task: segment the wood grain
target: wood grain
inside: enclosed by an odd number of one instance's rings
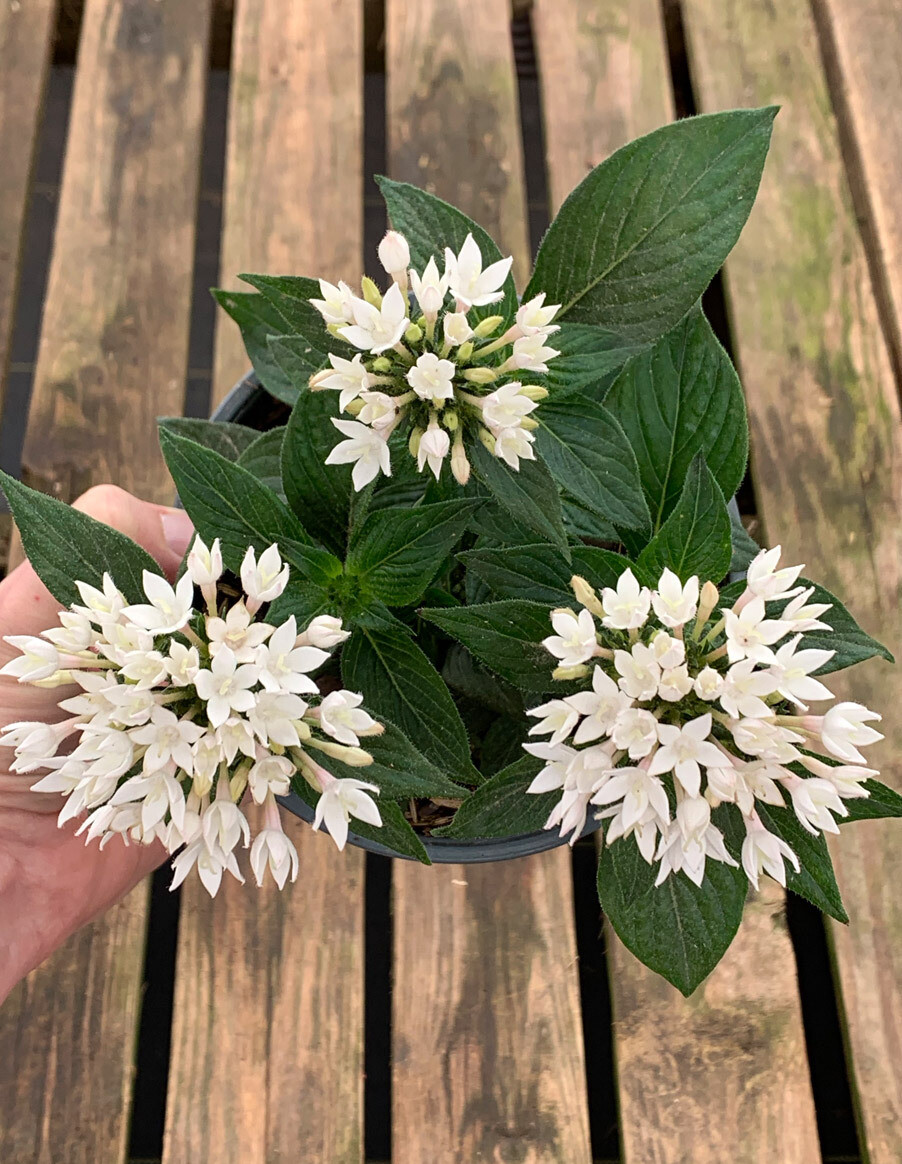
[[[24,459],[29,481],[67,500],[97,481],[112,481],[142,496],[163,502],[172,488],[152,436],[154,416],[181,410],[186,363],[197,178],[204,91],[208,3],[91,1],[86,6],[57,225]],[[124,1158],[143,965],[147,891],[143,885],[102,920],[84,930],[18,987],[0,1014],[0,1043],[6,1050],[0,1121],[0,1154],[5,1164],[114,1163]]]
[[[236,4],[230,91],[220,285],[228,289],[249,288],[236,277],[241,273],[299,274],[333,279],[359,277],[362,255],[362,0],[321,0],[316,5],[285,0],[239,0]],[[237,328],[223,313],[217,321],[213,398],[217,404],[250,366]]]
[[[185,885],[180,923],[172,1052],[164,1152],[164,1164],[260,1164],[281,1159],[327,1164],[359,1164],[363,1155],[363,852],[350,848],[340,855],[328,838],[286,815],[285,826],[300,852],[299,882],[282,892],[229,882],[212,902],[199,884]],[[333,0],[315,7],[286,0],[248,1],[236,4],[224,202],[223,283],[234,287],[241,271],[359,277],[361,265],[362,30],[359,0]],[[214,375],[215,395],[220,399],[249,365],[234,323],[219,315]]]
[[[748,904],[740,934],[717,969],[688,1001],[636,960],[607,926],[622,1142],[625,1164],[697,1164],[730,1160],[739,1164],[813,1164],[820,1160],[813,1100],[806,1068],[806,1052],[794,958],[783,918],[783,894],[772,884]],[[673,108],[663,31],[656,0],[620,0],[602,7],[585,0],[536,0],[533,17],[545,115],[550,190],[556,207],[590,168],[626,142],[673,119]]]
[[[781,102],[772,149],[758,202],[726,270],[740,367],[750,406],[755,483],[769,542],[782,544],[788,561],[806,561],[806,571],[845,599],[863,626],[897,653],[902,645],[902,431],[898,399],[848,187],[810,9],[803,0],[774,5],[762,0],[688,0],[684,7],[692,68],[700,103],[706,109]],[[851,926],[831,926],[867,1155],[872,1164],[889,1164],[902,1158],[902,928],[902,832],[895,820],[849,825],[832,849]],[[902,700],[902,675],[885,663],[873,661],[830,679],[839,698],[854,699],[883,712],[886,740],[868,754],[890,784],[902,788],[902,729],[894,713]]]
[[[486,866],[440,866],[429,869],[398,862],[394,871],[393,1159],[396,1164],[470,1164],[475,1161],[586,1164],[591,1159],[578,991],[569,851],[560,849],[531,859]],[[448,0],[410,3],[388,0],[386,11],[390,171],[393,177],[421,184],[465,210],[492,233],[505,253],[513,254],[521,287],[528,264],[522,156],[507,4],[498,0],[476,4]]]
[[[0,0],[0,155],[5,160],[0,169],[0,408],[2,403],[18,280],[18,274],[32,167],[49,57],[55,7],[54,0],[36,0],[26,5]]]

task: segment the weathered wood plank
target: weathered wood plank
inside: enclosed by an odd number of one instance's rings
[[[28,5],[0,3],[0,155],[5,159],[0,171],[0,406],[2,399],[16,297],[19,266],[29,187],[53,29],[54,0],[36,0]]]
[[[782,106],[759,200],[727,268],[739,362],[750,405],[755,482],[765,528],[771,543],[781,542],[788,560],[807,562],[807,572],[844,597],[866,629],[897,651],[902,643],[902,429],[898,399],[851,201],[809,5],[801,0],[775,6],[763,0],[690,0],[684,5],[692,68],[701,105],[707,109],[780,101]],[[868,1158],[876,1164],[902,1159],[902,905],[896,888],[902,878],[902,834],[896,821],[852,824],[832,849],[852,926],[831,926]],[[840,697],[855,699],[883,712],[886,741],[871,753],[889,783],[902,787],[902,730],[894,713],[902,698],[902,677],[884,663],[872,662],[831,680]]]
[[[343,1164],[362,1161],[363,979],[363,853],[352,848],[339,855],[331,841],[288,817],[284,824],[300,852],[299,882],[280,894],[270,886],[260,892],[251,881],[243,887],[230,880],[213,902],[198,884],[186,885],[182,902],[164,1159],[169,1164],[257,1164],[278,1159]],[[237,272],[305,273],[352,278],[361,268],[362,40],[360,0],[337,0],[314,7],[283,0],[236,5],[228,133],[221,283],[235,287]],[[219,400],[249,366],[236,326],[222,315],[218,318],[214,394]]]
[[[721,965],[689,1001],[641,965],[607,927],[624,1159],[630,1164],[683,1164],[725,1160],[761,1164],[774,1161],[820,1161],[813,1101],[810,1088],[794,958],[782,916],[783,895],[773,887],[749,904],[740,934]],[[549,182],[556,207],[588,170],[625,142],[673,119],[673,108],[665,44],[657,0],[624,0],[601,7],[586,0],[536,0],[533,17],[545,115]],[[712,1097],[718,1096],[718,1117],[712,1119]]]
[[[398,1164],[517,1160],[585,1164],[590,1158],[569,855],[566,848],[524,861],[488,866],[424,868],[398,862],[394,874],[395,964],[394,1011],[393,1159]],[[512,253],[521,287],[528,263],[522,157],[507,3],[423,2],[412,4],[389,0],[386,12],[390,171],[394,177],[421,184],[467,211],[492,233],[506,253]]]
[[[287,273],[347,279],[361,268],[362,208],[361,183],[362,159],[361,0],[330,0],[315,6],[282,0],[255,2],[236,3],[230,94],[223,237],[220,262],[220,285],[229,289],[249,288],[236,277],[246,272]],[[249,367],[238,329],[221,313],[217,322],[213,402],[218,402]]]
[[[53,255],[24,461],[27,477],[42,488],[68,499],[95,482],[110,480],[153,500],[167,501],[172,487],[150,434],[155,415],[180,410],[186,366],[195,205],[205,71],[208,2],[185,6],[177,0],[124,4],[115,0],[90,0],[86,7]],[[142,885],[103,920],[85,929],[18,988],[0,1015],[0,1042],[7,1050],[0,1116],[0,1156],[11,1164],[120,1161],[125,1154],[135,1032],[140,1000],[147,893]]]

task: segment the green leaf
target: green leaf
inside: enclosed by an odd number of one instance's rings
[[[564,531],[560,499],[557,487],[546,466],[540,461],[521,460],[519,471],[515,471],[489,452],[479,441],[474,441],[468,450],[474,473],[489,491],[497,503],[518,523],[543,538],[566,549],[566,536]]]
[[[330,391],[311,392],[307,390],[298,396],[289,419],[282,448],[281,474],[286,497],[291,508],[312,534],[328,548],[343,556],[346,543],[352,492],[350,474],[339,467],[325,465],[326,457],[341,438],[330,419],[339,415],[337,393]],[[279,345],[274,343],[274,351],[281,353]]]
[[[319,280],[301,277],[243,274],[238,277],[253,286],[275,307],[288,326],[289,332],[285,340],[286,348],[291,354],[291,361],[279,360],[280,365],[297,390],[307,389],[309,377],[324,366],[330,349],[346,347],[345,341],[328,333],[322,316],[309,300],[322,298]]]
[[[748,449],[748,432],[742,389],[730,359],[715,336],[700,307],[694,307],[683,321],[643,354],[629,361],[605,398],[605,405],[621,424],[635,455],[655,532],[678,502],[691,461],[700,452],[726,498],[732,497],[744,476]]]
[[[467,607],[420,610],[421,617],[435,624],[460,642],[477,658],[494,672],[523,690],[534,692],[546,691],[552,684],[551,674],[555,662],[540,642],[550,634],[548,606],[539,603],[513,599]]]
[[[378,803],[382,822],[382,826],[373,826],[356,818],[351,818],[349,829],[359,837],[380,843],[397,854],[413,858],[428,866],[432,864],[423,844],[397,804],[392,801],[379,799]],[[300,798],[314,809],[321,795],[299,774],[292,782],[293,789]],[[357,775],[362,780],[365,776]]]
[[[723,495],[707,467],[702,454],[697,454],[689,468],[679,501],[656,535],[641,553],[638,560],[640,568],[656,579],[667,566],[685,582],[694,573],[702,580],[720,581],[728,572],[732,555],[731,522]]]
[[[557,791],[528,795],[527,789],[544,762],[525,754],[481,785],[459,808],[452,823],[435,831],[437,835],[465,838],[485,838],[523,835],[541,830],[560,795]]]
[[[601,906],[622,942],[644,964],[667,980],[688,997],[717,965],[739,928],[749,884],[743,871],[709,859],[703,883],[699,888],[682,873],[671,874],[658,889],[653,885],[659,866],[647,864],[633,838],[628,836],[603,847],[598,872],[598,890]]]
[[[361,579],[367,592],[386,602],[390,606],[404,606],[419,600],[467,526],[471,512],[482,502],[477,501],[453,501],[422,505],[412,509],[383,509],[370,514],[353,534],[345,565],[346,572]]]
[[[730,565],[730,572],[744,572],[760,551],[760,547],[749,534],[735,514],[731,512],[731,527],[732,553]]]
[[[821,675],[846,668],[873,657],[880,657],[891,663],[895,661],[891,652],[861,628],[853,616],[839,599],[824,587],[805,578],[799,578],[796,584],[815,588],[807,603],[831,603],[831,608],[819,620],[833,627],[832,631],[810,631],[804,633],[799,647],[833,650],[836,654],[815,673]],[[782,610],[784,604],[775,604],[774,609]]]
[[[535,414],[539,424],[536,445],[557,483],[583,506],[605,518],[612,525],[621,529],[647,531],[650,527],[648,510],[643,497],[636,457],[620,424],[606,408],[584,396],[573,395],[561,402],[546,401]]]
[[[558,319],[598,325],[618,335],[624,343],[652,342],[677,323],[699,297],[735,243],[751,209],[761,176],[776,111],[775,107],[710,114],[677,121],[628,144],[595,168],[569,196],[542,241],[525,300],[544,290],[550,302],[562,304]]]
[[[213,296],[222,308],[238,323],[248,356],[262,385],[270,394],[288,404],[293,404],[298,390],[274,358],[269,347],[268,340],[271,335],[286,335],[291,333],[291,327],[274,305],[261,294],[213,290]]]
[[[130,603],[146,603],[142,580],[144,570],[161,575],[161,567],[145,550],[123,534],[60,501],[28,487],[0,470],[0,482],[19,530],[26,555],[34,569],[52,595],[64,606],[82,602],[75,581],[81,581],[101,589],[103,574],[107,571]]]
[[[245,449],[239,457],[237,463],[250,472],[260,481],[274,492],[282,501],[286,500],[283,490],[281,475],[281,458],[282,446],[285,433],[285,426],[281,426],[259,434],[256,440]]]
[[[556,402],[573,393],[582,393],[597,401],[601,402],[619,372],[629,359],[645,349],[646,345],[626,345],[619,336],[594,325],[571,323],[564,321],[553,337],[552,344],[561,354],[550,363],[548,372],[541,381],[549,388],[552,400]]]
[[[462,212],[435,196],[413,185],[378,176],[376,180],[386,204],[393,227],[405,235],[411,250],[411,265],[421,274],[431,256],[435,256],[440,269],[444,270],[444,248],[449,247],[458,254],[468,233],[472,234],[482,254],[484,268],[504,257],[494,241],[485,230]],[[504,299],[496,303],[472,309],[471,313],[477,319],[499,314],[510,320],[517,310],[517,297],[513,277],[509,275],[503,286]]]
[[[596,512],[592,511],[564,493],[562,497],[562,509],[566,533],[572,539],[617,543],[621,536],[611,523]],[[643,545],[645,539],[640,539]]]
[[[296,581],[292,579],[280,596],[271,603],[266,613],[265,620],[273,625],[279,625],[293,615],[296,619],[299,630],[304,627],[316,616],[324,613],[335,614],[335,605],[324,586],[308,581]]]
[[[478,783],[480,778],[470,759],[470,750],[466,730],[446,685],[422,650],[407,637],[390,630],[357,628],[344,645],[341,660],[343,681],[348,689],[363,693],[367,708],[377,717],[384,717],[394,723],[417,748],[443,771],[468,783]]]
[[[516,522],[506,510],[491,499],[487,499],[484,505],[471,516],[470,531],[480,536],[480,541],[489,540],[496,543],[511,546],[529,544],[537,540],[536,534],[527,526]]]
[[[571,547],[572,563],[565,562],[558,548],[542,544],[531,544],[526,546],[478,548],[458,555],[468,569],[483,579],[498,598],[511,599],[524,599],[553,606],[573,606],[575,601],[569,580],[575,575],[582,575],[594,588],[615,587],[620,575],[628,568],[637,569],[636,564],[620,554],[596,547],[582,546]]]
[[[158,419],[158,425],[178,436],[182,436],[217,452],[232,461],[238,461],[243,452],[261,436],[259,430],[243,425],[226,422],[184,417],[165,417]]]
[[[327,754],[316,750],[311,751],[318,763],[338,778],[355,777],[379,786],[380,797],[392,799],[411,797],[432,797],[465,798],[470,792],[446,776],[416,748],[395,725],[383,719],[385,730],[381,736],[365,737],[360,745],[373,756],[374,762],[364,768],[354,768]]]
[[[442,667],[441,676],[449,686],[482,706],[507,717],[524,717],[523,699],[518,691],[481,666],[461,644],[455,643],[449,647]]]
[[[848,811],[848,816],[837,819],[840,826],[859,820],[893,817],[902,817],[902,796],[892,789],[878,781],[870,779],[863,783],[863,787],[869,794],[867,798],[848,799],[843,802]]]

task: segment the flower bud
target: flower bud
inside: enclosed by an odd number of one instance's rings
[[[480,427],[478,435],[480,441],[488,451],[494,455],[495,449],[495,436],[484,427]]]
[[[458,362],[465,362],[470,359],[474,350],[474,346],[472,342],[468,341],[461,344],[458,351]]]
[[[605,612],[594,588],[582,576],[574,575],[570,581],[570,585],[579,604],[587,609],[594,615],[604,618]]]
[[[222,575],[223,563],[219,538],[215,539],[212,546],[208,548],[201,538],[197,536],[188,555],[186,566],[187,571],[195,585],[200,586],[215,584]]]
[[[410,251],[407,241],[403,235],[396,231],[389,230],[379,244],[377,252],[380,262],[387,273],[393,276],[408,269],[410,265]]]
[[[459,438],[453,446],[451,457],[451,470],[455,479],[460,485],[465,486],[468,482],[470,477],[471,467],[462,442]]]
[[[492,335],[504,321],[504,317],[500,315],[495,315],[484,318],[474,329],[474,334],[480,338],[486,338]]]
[[[299,639],[298,645],[309,645],[326,650],[330,650],[344,642],[349,636],[350,632],[343,630],[341,619],[330,615],[318,615],[312,619],[305,631]]]
[[[709,580],[705,582],[701,589],[696,620],[696,628],[702,628],[719,602],[719,592],[717,586]]]
[[[384,356],[380,356],[372,361],[371,367],[374,372],[382,374],[390,372],[392,368],[392,361],[388,358]]]
[[[359,397],[348,402],[344,407],[344,411],[352,416],[357,417],[364,406],[364,403]]]
[[[465,312],[447,312],[443,318],[444,339],[453,346],[465,345],[473,333]],[[471,348],[470,355],[472,351],[472,344]]]
[[[373,757],[363,749],[321,739],[311,740],[308,745],[353,767],[364,767],[373,763]]]
[[[497,374],[493,369],[485,367],[468,368],[463,371],[463,377],[472,383],[485,385],[493,382],[497,379]]]
[[[459,419],[457,413],[452,410],[447,410],[442,414],[441,421],[444,428],[451,432],[455,432],[459,426]]]
[[[539,426],[538,421],[531,417],[521,417],[519,427],[529,431],[536,430]]]
[[[420,442],[425,431],[419,427],[414,427],[411,431],[408,443],[409,453],[415,457],[418,455]]]
[[[382,301],[382,294],[376,284],[371,278],[364,276],[361,281],[362,294],[365,301],[380,309]]]
[[[519,394],[526,397],[531,400],[538,402],[545,399],[549,394],[547,389],[538,385],[525,384],[521,386]]]
[[[404,334],[408,343],[413,344],[417,344],[423,339],[423,331],[416,323],[411,323],[407,328]]]
[[[589,667],[583,664],[571,666],[561,666],[554,669],[551,677],[555,680],[563,680],[580,679],[586,677],[589,673]]]

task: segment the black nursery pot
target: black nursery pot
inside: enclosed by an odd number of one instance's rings
[[[527,856],[555,848],[568,842],[554,830],[540,831],[508,837],[465,840],[420,836],[431,861],[437,864],[463,864],[493,862]],[[264,431],[284,421],[284,408],[261,388],[255,374],[249,373],[233,389],[213,414],[213,420],[243,424]],[[408,860],[414,859],[395,852],[377,842],[358,836],[352,830],[348,836],[349,843],[375,854]],[[293,792],[280,800],[283,806],[309,823],[313,820],[314,810]],[[597,830],[601,823],[590,817],[581,835],[586,836]]]

